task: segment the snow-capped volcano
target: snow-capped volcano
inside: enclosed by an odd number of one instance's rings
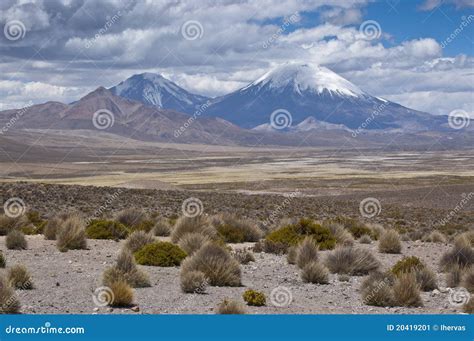
[[[133,76],[113,87],[109,89],[114,95],[138,101],[142,103],[160,108],[171,109],[187,113],[193,113],[196,109],[196,105],[204,102],[209,98],[190,93],[173,82],[158,74],[150,73],[141,73]]]
[[[227,95],[213,99],[211,105],[204,114],[221,117],[235,124],[245,128],[253,128],[270,123],[271,114],[277,110],[284,110],[290,113],[293,127],[310,117],[315,118],[321,129],[321,122],[338,125],[343,125],[353,130],[360,128],[369,130],[376,129],[399,129],[412,131],[427,130],[439,124],[434,116],[404,107],[395,103],[370,95],[354,84],[325,67],[308,64],[287,63],[272,70],[248,85]]]

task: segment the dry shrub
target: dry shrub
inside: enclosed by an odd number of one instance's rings
[[[365,244],[371,244],[372,242],[372,240],[370,236],[366,234],[365,234],[361,236],[358,241],[360,242],[358,243]]]
[[[368,250],[352,247],[340,247],[328,254],[326,261],[327,266],[332,273],[355,275],[365,275],[372,271],[378,270],[380,263]]]
[[[466,270],[462,276],[461,286],[467,289],[470,293],[474,293],[474,266],[472,266],[467,269]]]
[[[421,240],[424,242],[439,243],[446,243],[446,237],[441,232],[437,231],[432,231],[427,235],[423,236]]]
[[[446,285],[449,287],[453,288],[459,286],[462,278],[463,272],[463,268],[458,265],[454,265],[449,271],[446,276]]]
[[[351,233],[340,224],[332,222],[324,222],[326,223],[322,224],[328,228],[335,239],[336,240],[336,244],[346,246],[352,246],[354,243],[354,239]]]
[[[470,230],[463,233],[458,237],[466,240],[470,243],[471,247],[474,247],[474,230]]]
[[[217,315],[218,314],[244,314],[246,313],[244,308],[242,304],[234,300],[228,300],[226,299],[217,306],[215,310]]]
[[[113,294],[113,298],[109,305],[115,307],[129,307],[133,305],[134,294],[132,289],[127,282],[120,280],[110,283],[109,287]]]
[[[185,233],[180,239],[178,243],[179,246],[189,255],[191,255],[202,247],[203,245],[211,240],[209,237],[203,234],[199,233]]]
[[[371,231],[371,233],[370,234],[373,240],[378,240],[383,233],[385,232],[385,228],[381,225],[379,224],[369,224],[367,225]]]
[[[442,257],[440,262],[440,266],[443,271],[448,271],[456,266],[463,267],[468,267],[474,264],[474,250],[471,246],[470,241],[466,237],[462,236],[457,238],[451,250],[447,251]]]
[[[471,295],[470,299],[469,300],[463,307],[463,312],[467,313],[468,314],[474,314],[474,296]]]
[[[361,287],[361,291],[362,297],[364,304],[374,306],[389,307],[394,305],[394,297],[392,289],[394,278],[392,274],[385,274],[377,271],[371,273],[367,279],[362,283]]]
[[[6,264],[6,260],[4,255],[2,251],[0,249],[0,268],[5,268]]]
[[[60,229],[61,225],[63,222],[63,220],[57,217],[54,217],[47,222],[43,230],[43,233],[46,240],[56,240],[56,236],[59,229]]]
[[[30,225],[30,224],[26,216],[22,215],[18,217],[10,217],[6,215],[0,215],[0,236],[2,236],[7,235],[10,231],[15,230],[20,230],[24,227]]]
[[[146,219],[146,214],[141,210],[133,208],[132,208],[121,211],[117,215],[116,220],[122,224],[130,228],[132,228],[141,225]]]
[[[401,246],[400,237],[397,231],[393,230],[388,230],[382,234],[379,239],[379,243],[378,247],[380,252],[382,253],[386,253],[397,254],[401,252]]]
[[[0,274],[0,314],[14,314],[19,313],[21,306],[19,301],[15,293],[14,288],[12,288],[8,280],[4,276],[3,274]]]
[[[107,268],[104,272],[103,277],[103,284],[106,286],[110,286],[110,284],[114,282],[119,280],[127,282],[130,286],[136,288],[147,287],[151,286],[150,282],[149,277],[145,272],[138,268],[136,264],[133,256],[129,249],[124,248],[119,255],[117,259],[117,263],[112,267]]]
[[[67,250],[85,249],[87,248],[87,244],[85,228],[85,224],[83,220],[76,216],[74,216],[64,221],[62,225],[57,234],[57,247],[59,251],[64,252],[69,251]]]
[[[288,264],[296,264],[297,248],[297,246],[292,246],[288,248],[287,253],[287,260]]]
[[[22,250],[27,249],[27,242],[25,238],[25,236],[21,231],[17,230],[12,230],[7,234],[6,239],[6,247],[9,249],[18,250]]]
[[[411,272],[414,273],[418,283],[423,291],[430,291],[437,288],[437,281],[436,274],[423,263],[419,258],[414,256],[405,257],[397,262],[392,268],[391,271],[393,274],[397,276],[403,273],[407,273]]]
[[[206,276],[210,285],[215,286],[241,286],[241,272],[239,263],[231,256],[227,250],[220,246],[213,243],[207,243],[192,256],[184,260],[182,264],[182,274],[192,271],[202,271]]]
[[[303,281],[308,283],[323,284],[329,284],[329,271],[324,265],[319,262],[315,261],[311,261],[305,265],[302,269],[301,273],[301,277]]]
[[[9,283],[13,288],[23,290],[29,290],[34,288],[34,286],[30,275],[26,267],[22,265],[13,265],[8,271],[7,277]]]
[[[244,264],[244,265],[255,261],[255,258],[253,254],[247,250],[236,250],[236,251],[232,253],[232,255],[240,264]]]
[[[438,288],[436,275],[432,270],[427,267],[422,267],[424,268],[418,269],[415,272],[416,279],[422,291],[431,291],[437,288]]]
[[[158,236],[165,237],[170,235],[172,229],[171,225],[167,219],[162,217],[158,219],[153,229],[155,236]]]
[[[200,271],[190,271],[188,272],[181,272],[180,277],[181,288],[183,292],[188,293],[196,293],[201,294],[205,293],[207,284],[207,280],[205,274]]]
[[[311,237],[307,237],[297,246],[296,253],[296,262],[297,266],[301,269],[307,264],[311,262],[314,262],[318,260],[318,247],[314,241]]]
[[[192,217],[188,217],[182,216],[177,221],[171,235],[171,239],[173,243],[178,243],[183,236],[188,233],[199,233],[208,237],[213,240],[217,238],[217,232],[213,226],[211,226],[207,218],[203,216]]]
[[[424,306],[420,295],[420,287],[417,281],[416,277],[414,273],[410,272],[411,273],[403,273],[396,277],[393,287],[394,301],[396,306],[413,307],[417,307]]]
[[[125,247],[127,248],[133,253],[144,247],[145,245],[153,243],[155,239],[154,238],[151,234],[147,233],[144,231],[134,231],[133,233],[129,235],[125,242]]]
[[[219,235],[225,242],[232,243],[251,242],[255,242],[262,238],[263,233],[258,226],[251,221],[247,219],[241,219],[234,215],[228,214],[222,214],[211,217],[211,223],[216,229]]]

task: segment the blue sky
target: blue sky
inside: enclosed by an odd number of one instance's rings
[[[70,103],[100,86],[110,87],[136,73],[147,72],[160,73],[191,92],[209,96],[218,96],[239,89],[277,65],[287,62],[298,62],[318,64],[328,67],[367,92],[415,109],[435,114],[447,114],[453,110],[462,109],[474,116],[474,0],[379,0],[258,0],[219,1],[211,0],[190,1],[84,0],[2,0],[0,4],[0,25],[4,34],[0,38],[0,104],[3,108],[16,107],[53,100]],[[19,24],[19,36],[9,36],[7,32],[12,23]],[[448,44],[444,41],[462,25],[464,19],[465,26]],[[186,36],[186,27],[195,29],[196,36]]]

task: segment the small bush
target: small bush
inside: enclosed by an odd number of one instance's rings
[[[63,221],[62,219],[56,217],[49,220],[48,221],[44,227],[43,232],[44,236],[46,240],[56,240],[56,236],[58,231],[60,228]]]
[[[369,229],[370,227],[371,233],[369,234],[373,240],[378,240],[380,237],[385,231],[384,227],[382,225],[378,224],[368,224]]]
[[[308,283],[323,284],[329,284],[329,271],[324,265],[320,263],[315,261],[311,261],[302,268],[301,277],[303,281]]]
[[[352,246],[354,243],[354,239],[351,233],[343,227],[343,225],[328,221],[330,222],[325,222],[323,226],[326,226],[330,231],[332,235],[335,239],[336,240],[336,244],[344,246]]]
[[[328,254],[326,261],[326,265],[332,273],[355,275],[365,275],[372,271],[374,271],[378,269],[380,265],[379,261],[367,250],[353,247],[340,247]]]
[[[209,237],[203,234],[199,233],[185,233],[180,239],[178,243],[179,246],[189,255],[191,255],[202,247],[203,245],[211,240]]]
[[[18,230],[12,230],[7,234],[6,239],[6,246],[8,249],[21,250],[27,249],[27,242],[23,233]]]
[[[393,290],[395,305],[399,306],[410,307],[418,307],[423,306],[420,294],[420,288],[416,278],[415,274],[410,272],[411,273],[402,273],[396,277],[395,282],[393,286]]]
[[[422,291],[431,291],[437,288],[438,288],[436,274],[430,269],[426,267],[423,268],[419,269],[418,268],[415,272],[416,279]]]
[[[422,237],[422,241],[424,242],[439,243],[445,243],[446,241],[446,237],[441,232],[437,231],[433,231],[428,235],[426,235]]]
[[[166,267],[179,266],[184,258],[186,258],[186,253],[178,246],[168,242],[156,242],[151,244],[146,245],[134,253],[137,263],[142,265],[146,265]]]
[[[336,243],[335,238],[331,235],[331,231],[326,227],[324,227],[308,219],[301,219],[297,224],[285,226],[270,233],[265,239],[266,243],[267,253],[281,248],[286,251],[289,247],[299,244],[305,237],[312,237],[317,244],[320,250],[333,249]]]
[[[153,243],[155,239],[154,239],[152,235],[143,231],[135,231],[131,234],[130,234],[125,243],[125,247],[127,248],[133,253],[144,247],[146,245]]]
[[[114,221],[106,220],[92,220],[90,224],[87,226],[86,231],[87,238],[94,239],[110,239],[117,240],[126,238],[128,234],[127,228],[122,224],[118,222]]]
[[[463,307],[463,312],[467,313],[468,314],[474,314],[474,296],[471,295],[470,299],[469,300]]]
[[[246,250],[236,250],[232,255],[240,264],[244,264],[244,265],[255,261],[255,259],[252,253]]]
[[[14,288],[12,288],[7,279],[0,273],[0,314],[14,314],[19,313],[21,306],[19,301],[15,293]]]
[[[110,283],[110,288],[113,294],[113,299],[109,305],[115,307],[129,307],[133,305],[133,301],[134,297],[133,290],[126,281],[113,281],[115,282]]]
[[[69,250],[83,249],[87,249],[87,244],[84,223],[81,218],[75,217],[71,217],[63,222],[63,223],[57,234],[57,247],[60,252],[65,252]]]
[[[24,227],[29,225],[30,224],[27,218],[23,215],[15,218],[9,217],[5,215],[0,215],[0,236],[4,236],[8,234],[10,231],[15,230],[20,230]]]
[[[394,280],[393,275],[389,274],[384,274],[380,272],[372,272],[366,280],[365,279],[361,286],[361,291],[362,297],[364,304],[374,306],[386,307],[390,307],[394,305],[394,297],[392,287]]]
[[[296,262],[297,266],[301,269],[308,263],[317,261],[318,257],[318,248],[314,241],[311,237],[307,237],[297,246],[296,253]]]
[[[142,210],[131,208],[132,209],[127,209],[122,211],[117,214],[116,220],[125,226],[131,229],[134,229],[144,223],[146,219],[146,215]]]
[[[210,285],[215,286],[241,286],[241,272],[239,264],[228,252],[227,250],[220,246],[213,243],[207,243],[193,255],[185,260],[182,265],[182,273],[184,274],[191,271],[202,271],[206,276]]]
[[[456,266],[463,267],[468,267],[474,264],[474,250],[471,246],[469,241],[465,238],[461,238],[456,240],[454,245],[451,250],[447,251],[442,257],[440,261],[440,266],[443,271],[448,271]]]
[[[405,257],[397,262],[392,268],[391,271],[393,274],[398,275],[398,274],[411,272],[419,268],[424,268],[425,266],[421,260],[418,257],[412,256],[408,257]]]
[[[290,246],[287,251],[287,260],[288,264],[296,264],[297,250],[297,246]]]
[[[4,255],[2,251],[0,249],[0,268],[5,268],[6,264],[6,260]]]
[[[131,287],[138,288],[147,287],[151,286],[149,278],[147,274],[143,271],[137,268],[135,261],[133,256],[129,250],[125,248],[121,252],[118,257],[116,265],[112,267],[107,268],[104,272],[103,277],[103,284],[106,286],[110,286],[110,284],[114,282],[119,280],[127,282]]]
[[[429,291],[437,288],[437,283],[436,274],[432,270],[428,269],[422,261],[418,258],[414,256],[405,257],[397,262],[392,268],[391,271],[394,275],[398,276],[404,273],[414,273],[421,290],[425,291]]]
[[[166,218],[162,218],[158,219],[154,227],[154,232],[155,236],[158,236],[165,237],[170,235],[172,227]]]
[[[259,292],[251,289],[247,289],[243,294],[243,298],[247,305],[252,306],[265,306],[266,304],[266,298],[264,294],[265,293]]]
[[[255,242],[261,238],[263,234],[261,230],[255,224],[248,220],[240,219],[235,216],[228,214],[222,214],[212,218],[212,223],[216,229],[219,235],[225,242],[230,243]]]
[[[401,245],[399,233],[394,230],[388,230],[382,234],[379,239],[379,243],[378,247],[380,252],[383,253],[389,253],[396,254],[401,252]]]
[[[372,240],[370,236],[366,234],[365,234],[361,236],[358,241],[360,242],[358,243],[365,244],[371,244],[372,242]]]
[[[13,265],[8,271],[8,281],[11,286],[16,289],[25,290],[29,290],[34,288],[33,281],[32,283],[31,277],[26,267],[22,265]]]
[[[474,293],[474,266],[469,267],[471,268],[466,269],[462,277],[461,286],[468,290],[470,293]]]
[[[205,293],[206,289],[207,283],[206,277],[204,273],[200,271],[191,271],[187,272],[181,272],[180,278],[181,286],[182,291],[186,293],[196,293],[201,294]]]
[[[370,235],[371,234],[371,230],[368,226],[356,219],[351,218],[347,217],[343,217],[339,216],[341,217],[336,217],[333,221],[340,224],[345,228],[352,234],[354,238],[359,239],[362,235],[366,234]]]
[[[40,233],[42,233],[43,230],[45,225],[46,225],[47,221],[43,219],[38,211],[26,211],[26,216],[29,222],[34,226],[34,230],[35,234]]]
[[[241,303],[238,302],[233,300],[228,300],[226,299],[217,306],[215,310],[217,315],[218,314],[244,314],[246,313],[244,308]]]
[[[210,225],[210,223],[206,217],[201,215],[193,218],[183,216],[178,219],[173,230],[171,235],[171,239],[173,243],[178,243],[183,236],[188,233],[199,233],[206,236],[210,239],[215,240],[217,237],[217,232],[214,227]]]

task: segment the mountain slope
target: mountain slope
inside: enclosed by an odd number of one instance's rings
[[[372,96],[347,80],[341,77],[327,68],[308,64],[297,64],[289,63],[272,70],[243,88],[227,95],[214,99],[205,114],[211,116],[218,116],[244,128],[253,128],[260,125],[269,123],[272,112],[279,109],[287,110],[291,114],[292,124],[297,125],[309,117],[313,117],[320,121],[335,124],[342,124],[353,130],[363,126],[367,129],[400,129],[406,132],[429,130],[440,126],[442,119]]]
[[[133,76],[113,87],[109,89],[114,95],[133,100],[162,109],[170,109],[191,114],[196,111],[196,106],[204,102],[209,99],[206,97],[190,93],[169,80],[158,74],[148,73],[141,73]]]

